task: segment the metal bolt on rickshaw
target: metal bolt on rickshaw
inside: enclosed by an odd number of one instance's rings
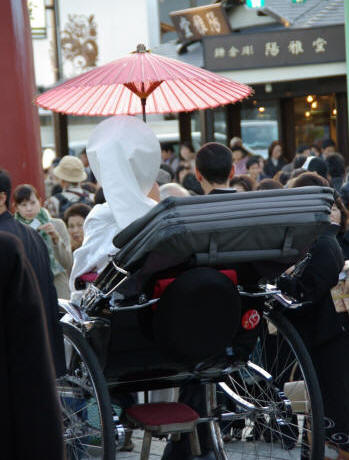
[[[115,237],[114,244],[119,250],[95,281],[86,284],[80,306],[61,301],[61,307],[65,314],[62,320],[66,348],[67,374],[57,382],[63,413],[66,445],[69,458],[115,459],[123,445],[129,425],[115,405],[114,396],[177,387],[196,384],[204,393],[205,412],[197,422],[206,425],[216,459],[322,459],[324,450],[323,406],[318,381],[309,355],[300,337],[288,319],[289,313],[305,306],[285,296],[274,286],[266,284],[265,280],[275,279],[288,267],[301,259],[313,241],[329,224],[329,215],[333,199],[331,189],[315,187],[237,194],[226,194],[166,199]],[[163,300],[167,292],[185,272],[197,270],[216,270],[229,279],[235,293],[232,305],[221,302],[218,293],[211,293],[215,303],[209,308],[198,305],[168,305]],[[235,433],[235,442],[225,442],[226,434]]]

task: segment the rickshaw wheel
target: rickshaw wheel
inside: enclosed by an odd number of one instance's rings
[[[115,460],[115,436],[113,428],[112,408],[107,388],[103,374],[95,354],[79,330],[70,324],[62,323],[64,336],[67,373],[57,380],[57,389],[62,411],[64,430],[64,438],[66,449],[67,459],[72,460],[90,459],[99,460]]]
[[[276,311],[272,311],[264,315],[262,330],[254,351],[250,358],[251,365],[240,365],[220,384],[210,384],[206,386],[208,415],[223,417],[221,421],[210,422],[210,427],[214,449],[217,460],[232,460],[236,458],[249,460],[256,459],[287,459],[318,460],[324,457],[324,413],[319,383],[310,357],[298,333],[286,318]],[[228,420],[224,420],[224,414],[237,414]],[[264,376],[262,370],[267,371]]]

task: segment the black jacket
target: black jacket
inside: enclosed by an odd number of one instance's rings
[[[61,326],[59,322],[57,296],[53,281],[53,276],[50,267],[49,257],[45,243],[38,233],[29,227],[15,220],[8,211],[0,215],[0,231],[6,231],[18,237],[22,243],[27,257],[32,267],[37,278],[45,310],[49,337],[51,347],[57,376],[65,374],[65,364],[63,335]]]
[[[8,233],[0,232],[0,382],[0,401],[1,413],[0,426],[2,442],[1,458],[15,460],[37,460],[41,459],[62,460],[64,456],[61,416],[56,390],[54,370],[48,343],[46,324],[38,286],[34,273],[24,253],[22,243],[14,236]]]
[[[275,174],[283,168],[286,164],[286,163],[282,158],[278,160],[276,167],[270,158],[266,161],[264,168],[264,174],[269,178],[273,178]]]
[[[280,279],[278,285],[281,289],[297,299],[311,301],[311,304],[304,306],[301,310],[290,312],[289,317],[300,333],[306,345],[311,348],[321,345],[329,341],[342,334],[343,328],[340,318],[335,309],[331,294],[331,289],[338,284],[338,278],[344,263],[342,252],[336,238],[337,227],[332,226],[331,229],[319,237],[310,250],[311,258],[305,267],[304,272],[298,277],[292,278],[288,277]]]

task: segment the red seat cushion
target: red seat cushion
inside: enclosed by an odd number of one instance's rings
[[[168,278],[166,279],[161,279],[156,281],[154,288],[153,294],[153,298],[160,298],[163,293],[168,286],[176,279],[174,278]],[[227,276],[236,286],[238,282],[237,279],[237,274],[235,270],[220,270],[220,272],[226,276]]]
[[[192,422],[198,419],[199,415],[190,407],[182,403],[167,403],[153,403],[149,404],[135,405],[127,409],[126,412],[127,416],[141,425],[148,426],[157,426]]]
[[[84,274],[79,277],[82,281],[90,283],[94,282],[98,277],[98,273],[94,272],[89,272]]]

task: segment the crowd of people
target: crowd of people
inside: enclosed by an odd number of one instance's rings
[[[15,212],[15,219],[36,229],[45,241],[48,251],[58,297],[70,299],[69,279],[73,263],[73,254],[82,244],[84,236],[83,228],[86,217],[94,206],[105,202],[103,189],[96,179],[90,167],[85,148],[78,157],[70,156],[54,160],[52,165],[45,173],[45,186],[46,196],[42,198],[31,184],[24,184],[17,187],[13,195],[13,208]],[[317,144],[299,146],[291,162],[284,160],[282,145],[277,139],[271,143],[268,150],[268,159],[264,159],[261,155],[255,155],[244,147],[241,139],[235,136],[230,142],[230,148],[234,170],[228,185],[238,192],[292,187],[297,177],[306,171],[310,172],[314,171],[329,182],[330,186],[339,192],[345,206],[349,206],[349,183],[346,177],[345,163],[341,154],[336,152],[335,143],[330,139],[323,141],[321,148]],[[180,145],[178,156],[171,144],[161,144],[161,163],[151,197],[158,201],[171,196],[183,197],[193,195],[203,195],[205,191],[197,176],[195,164],[196,153],[191,143],[185,142]],[[346,257],[349,257],[349,237],[345,231],[340,240]]]
[[[283,147],[280,141],[276,140],[271,143],[268,149],[268,159],[250,152],[243,144],[241,138],[233,137],[229,144],[233,159],[234,175],[229,184],[238,191],[248,191],[288,187],[292,185],[292,180],[305,171],[315,171],[330,181],[330,186],[339,192],[349,205],[349,185],[347,185],[347,178],[344,159],[342,155],[336,151],[336,145],[331,139],[327,139],[317,144],[298,146],[291,161],[287,161],[283,154]],[[161,174],[160,186],[164,181],[179,184],[192,195],[199,195],[204,193],[197,182],[195,175],[195,155],[193,146],[188,143],[180,144],[179,155],[175,154],[173,147],[169,144],[162,144],[162,160],[161,169],[167,173]],[[176,187],[171,187],[172,190],[180,190]],[[312,161],[315,157],[319,160]]]
[[[287,162],[283,155],[283,145],[276,140],[270,144],[268,160],[247,150],[239,138],[232,138],[229,148],[217,143],[206,144],[197,153],[191,144],[183,142],[177,156],[170,144],[161,144],[161,159],[159,144],[150,129],[139,120],[132,117],[114,117],[101,123],[91,137],[87,148],[78,157],[68,156],[55,160],[50,168],[45,171],[45,197],[41,197],[31,184],[20,184],[13,192],[11,202],[11,184],[9,174],[0,170],[0,230],[10,231],[24,241],[25,251],[37,275],[54,285],[58,296],[66,299],[74,298],[75,280],[84,273],[102,270],[106,263],[108,254],[116,250],[111,242],[116,233],[144,214],[160,201],[170,196],[182,197],[216,193],[235,193],[316,185],[334,187],[336,199],[331,216],[334,230],[319,238],[310,249],[312,260],[300,278],[283,277],[279,284],[282,289],[297,298],[308,298],[313,306],[302,316],[295,316],[291,318],[305,341],[317,370],[324,399],[326,416],[335,422],[329,436],[339,433],[349,434],[349,372],[344,360],[349,350],[349,298],[344,260],[349,258],[349,234],[347,230],[349,198],[349,189],[344,160],[331,139],[326,140],[320,145],[299,146],[291,162]],[[64,374],[64,364],[61,360],[62,347],[57,330],[57,297],[52,301],[52,292],[39,280],[39,286],[50,299],[43,298],[46,315],[49,319],[49,335],[57,376]],[[163,459],[174,459],[171,445],[164,454]],[[349,451],[349,438],[342,449]],[[43,254],[44,261],[38,262],[39,254]],[[337,373],[336,384],[330,377]],[[100,139],[108,139],[108,143],[102,145]],[[50,273],[43,274],[44,266]],[[153,152],[159,149],[158,158]]]

